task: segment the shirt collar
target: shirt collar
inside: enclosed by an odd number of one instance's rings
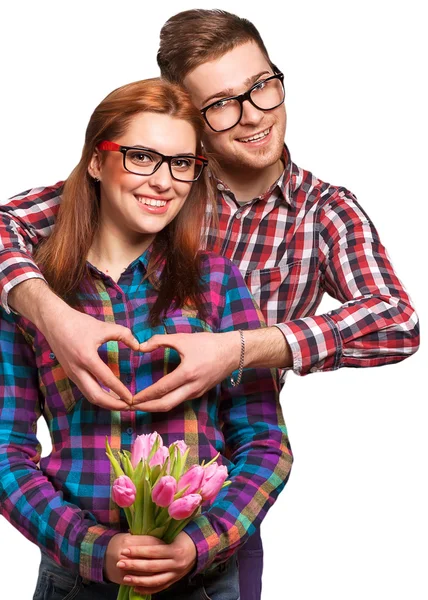
[[[287,145],[284,144],[282,159],[285,166],[283,171],[278,179],[263,193],[256,199],[267,203],[276,190],[278,193],[278,197],[291,207],[295,206],[294,193],[300,186],[302,180],[301,171],[292,161]],[[234,194],[223,180],[217,179],[217,186],[222,192],[226,192],[234,198]]]

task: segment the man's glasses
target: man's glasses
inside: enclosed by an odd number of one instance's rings
[[[102,141],[97,146],[98,150],[111,151],[117,151],[123,153],[123,167],[129,172],[137,175],[148,176],[156,172],[164,162],[168,163],[169,168],[172,178],[178,181],[185,182],[194,182],[200,177],[204,169],[208,165],[208,161],[204,156],[182,155],[167,156],[158,152],[147,148],[123,146],[109,141]]]
[[[246,99],[255,107],[260,110],[266,111],[275,109],[284,102],[285,95],[283,83],[284,76],[280,71],[274,75],[258,82],[247,91],[239,95],[221,99],[216,101],[202,109],[201,112],[205,120],[211,129],[216,132],[220,132],[228,130],[237,125],[241,119],[243,111],[243,103]]]

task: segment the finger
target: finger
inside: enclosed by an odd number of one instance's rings
[[[120,569],[132,572],[145,573],[149,574],[164,573],[167,571],[171,571],[178,566],[175,561],[171,559],[158,559],[142,560],[136,559],[130,560],[121,559],[117,562],[116,566]]]
[[[129,405],[132,404],[132,395],[130,391],[114,374],[111,370],[101,359],[97,354],[96,357],[86,367],[87,371],[97,380],[103,384],[107,388],[113,391],[121,399],[128,403]]]
[[[166,375],[160,379],[160,380],[136,394],[133,399],[133,403],[146,402],[150,400],[158,400],[169,394],[178,388],[188,385],[188,376],[180,364],[173,372]]]
[[[145,588],[149,588],[156,591],[149,593],[155,593],[167,585],[169,585],[178,578],[176,572],[168,572],[166,573],[161,573],[149,576],[141,575],[127,575],[122,579],[127,585],[138,586]],[[148,593],[146,589],[144,593]]]
[[[130,406],[125,400],[117,399],[101,388],[97,380],[88,372],[83,372],[79,374],[79,380],[75,379],[75,383],[79,388],[84,396],[93,404],[109,410],[124,411],[130,411]]]
[[[104,328],[103,335],[101,339],[100,344],[113,340],[122,342],[133,350],[138,351],[140,347],[140,343],[135,337],[129,328],[124,327],[120,325],[116,325],[110,324]]]
[[[128,543],[127,548],[121,551],[123,555],[126,550],[126,557],[123,559],[121,555],[121,560],[139,559],[174,559],[174,550],[169,544],[163,543],[156,545],[157,544],[139,545],[133,545]]]

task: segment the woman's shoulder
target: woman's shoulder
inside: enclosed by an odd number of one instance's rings
[[[238,267],[229,259],[211,251],[200,251],[199,255],[201,274],[203,278],[216,274],[222,274],[226,276],[239,272]]]

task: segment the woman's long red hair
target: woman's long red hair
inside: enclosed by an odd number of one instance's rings
[[[36,258],[49,284],[57,294],[66,299],[74,297],[87,272],[87,257],[99,225],[99,190],[88,172],[88,167],[97,144],[103,140],[113,141],[125,132],[133,116],[141,112],[150,112],[164,114],[187,121],[195,129],[197,140],[196,154],[202,154],[201,139],[204,123],[200,112],[195,108],[186,92],[177,85],[156,78],[132,83],[119,88],[108,95],[93,112],[86,131],[85,141],[80,161],[65,183],[64,192],[56,225],[52,235],[36,250]],[[148,277],[158,290],[157,299],[151,310],[151,320],[153,324],[158,322],[161,315],[172,305],[179,308],[190,301],[200,312],[204,313],[198,255],[206,228],[206,214],[214,214],[213,194],[206,169],[199,180],[193,184],[187,199],[177,216],[165,229],[156,236],[148,270]],[[159,281],[156,280],[155,273],[160,262],[166,262]]]

